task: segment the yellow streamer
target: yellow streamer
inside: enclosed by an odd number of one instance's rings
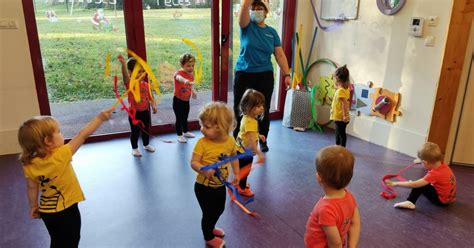
[[[149,87],[148,88],[151,97],[154,98],[152,92],[151,87],[156,92],[159,97],[161,94],[161,92],[159,88],[160,84],[155,75],[147,63],[140,57],[137,54],[130,50],[128,50],[128,54],[136,59],[137,63],[143,68],[148,76]],[[135,98],[139,103],[140,97],[137,98],[135,94],[137,94],[137,92],[139,97],[139,85],[139,84],[136,83],[141,81],[145,75],[144,73],[139,79],[135,79],[138,73],[139,67],[136,65],[131,75],[129,89],[132,89],[132,93],[133,93]],[[136,87],[137,88],[135,93],[134,92],[134,87]],[[131,83],[134,82],[134,84]]]
[[[107,53],[105,63],[104,78],[107,78],[110,74],[110,65],[111,57],[110,53]]]
[[[298,68],[300,67],[299,62],[298,56],[299,56],[301,49],[301,44],[299,40],[301,39],[302,29],[302,25],[300,25],[298,32],[300,35],[300,39],[297,39],[296,42],[297,42],[296,46],[297,46],[295,54],[295,65],[293,79],[291,88],[294,89],[295,89],[297,85],[301,80],[301,78],[299,72],[300,69]]]
[[[195,65],[194,76],[194,81],[197,85],[198,84],[202,81],[202,64],[203,58],[201,50],[196,44],[189,39],[187,38],[183,38],[182,40],[185,44],[189,46],[195,50],[197,54],[197,63],[195,63],[199,65]]]

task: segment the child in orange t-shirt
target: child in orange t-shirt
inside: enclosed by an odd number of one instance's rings
[[[456,179],[450,167],[442,161],[443,156],[441,150],[437,144],[431,142],[427,142],[419,149],[417,154],[423,165],[428,171],[424,177],[414,181],[397,182],[386,180],[385,183],[389,186],[398,186],[412,188],[412,191],[406,201],[394,204],[394,208],[415,209],[415,204],[417,200],[422,194],[430,200],[434,204],[440,206],[444,206],[448,205],[456,200]]]
[[[325,195],[317,202],[310,215],[307,222],[304,238],[306,247],[311,248],[340,247],[352,247],[356,247],[359,239],[360,229],[360,217],[355,198],[346,188],[350,181],[353,174],[354,158],[350,151],[341,146],[333,145],[324,148],[320,150],[316,158],[316,177],[318,182],[323,188]],[[348,236],[348,240],[346,243],[346,236]]]
[[[195,90],[193,89],[194,79],[194,75],[193,75],[195,63],[195,57],[190,54],[186,53],[180,56],[180,63],[181,67],[174,75],[174,87],[173,108],[176,118],[176,132],[178,136],[177,140],[181,143],[186,143],[188,138],[193,138],[196,136],[194,134],[188,131],[187,121],[190,110],[190,98],[196,99],[197,96]]]

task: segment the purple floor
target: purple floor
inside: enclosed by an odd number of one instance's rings
[[[151,143],[157,147],[156,153],[145,153],[141,159],[131,157],[128,138],[84,145],[75,156],[73,163],[87,200],[79,204],[82,217],[81,247],[205,247],[200,228],[201,213],[193,191],[195,172],[188,166],[196,138],[187,144],[165,143],[161,141],[175,139],[175,135],[167,134],[153,138]],[[297,132],[281,126],[281,121],[272,121],[266,165],[255,168],[248,179],[256,195],[255,201],[247,206],[259,214],[258,218],[247,217],[235,204],[228,203],[218,223],[226,232],[225,240],[228,247],[304,247],[303,237],[307,218],[314,204],[322,194],[322,190],[315,181],[314,156],[321,147],[333,144],[333,133]],[[380,179],[382,175],[396,172],[411,162],[413,158],[349,136],[348,148],[352,150],[356,158],[355,173],[349,188],[356,197],[361,214],[362,228],[359,247],[474,247],[473,229],[474,225],[474,168],[462,167],[452,167],[458,179],[458,202],[446,208],[440,208],[431,204],[423,197],[418,201],[416,210],[399,210],[392,207],[395,202],[406,199],[409,189],[398,189],[400,197],[388,201],[378,196],[381,190]],[[49,236],[42,220],[29,220],[25,183],[20,166],[16,161],[16,156],[0,156],[0,220],[0,247],[49,247]],[[416,167],[403,175],[409,179],[416,179],[424,174],[422,167]]]

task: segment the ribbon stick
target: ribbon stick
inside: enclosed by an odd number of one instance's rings
[[[310,1],[312,8],[314,16],[319,27],[324,31],[330,31],[335,29],[343,23],[343,20],[335,20],[335,23],[332,24],[328,26],[323,26],[320,21],[314,4],[313,1],[314,0],[310,0]]]
[[[401,170],[396,174],[387,174],[382,177],[381,181],[382,187],[385,189],[379,194],[386,199],[391,199],[396,197],[398,195],[397,194],[396,190],[391,187],[386,185],[385,180],[392,178],[397,178],[401,181],[406,181],[406,179],[400,175],[402,174],[402,173],[418,164],[416,163],[415,163],[406,167]]]
[[[253,155],[252,151],[246,149],[244,153],[228,157],[222,160],[210,165],[205,166],[200,168],[200,170],[206,170],[213,169],[216,171],[216,175],[223,184],[228,188],[228,192],[233,202],[247,214],[251,216],[256,216],[255,212],[249,210],[245,205],[254,201],[253,197],[248,199],[246,202],[243,202],[241,198],[237,188],[222,177],[219,167],[230,162],[241,158],[245,158]]]
[[[150,86],[148,87],[153,87],[153,89],[157,94],[159,97],[161,94],[161,92],[159,88],[160,84],[155,75],[147,63],[140,57],[137,54],[130,50],[128,50],[128,54],[136,59],[139,65],[145,70],[146,74],[148,77],[148,81]],[[130,79],[131,81],[136,78],[131,77],[133,76],[133,71]],[[149,95],[153,98],[153,93]],[[135,72],[135,67],[134,70]]]
[[[196,69],[194,71],[194,79],[196,84],[199,84],[202,80],[202,70],[203,58],[201,49],[193,42],[189,39],[187,38],[183,38],[182,40],[185,44],[189,46],[195,50],[197,54],[197,64],[199,65],[195,65]]]
[[[129,116],[132,120],[132,122],[134,125],[138,125],[138,124],[144,128],[145,126],[143,122],[139,120],[136,119],[136,110],[132,108],[133,109],[128,108],[124,102],[123,103],[123,99],[128,93],[128,91],[122,96],[121,97],[118,91],[118,86],[117,81],[118,83],[118,77],[116,76],[114,76],[114,91],[116,96],[122,107],[121,109],[126,111]],[[115,107],[118,104],[114,104]]]

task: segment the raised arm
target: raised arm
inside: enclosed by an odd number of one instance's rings
[[[285,77],[284,79],[286,87],[289,87],[291,79],[290,78],[290,72],[287,59],[285,54],[281,46],[277,46],[279,47],[275,47],[274,52],[275,58],[279,66],[281,71]]]
[[[95,132],[98,127],[105,121],[109,119],[112,113],[112,112],[115,108],[115,106],[114,106],[110,108],[102,111],[87,124],[83,127],[75,137],[73,137],[69,143],[70,146],[72,151],[72,154],[74,154],[90,135]]]
[[[241,29],[245,28],[249,25],[250,21],[249,8],[251,7],[252,1],[253,0],[241,0],[240,8],[238,16],[239,20],[239,25]]]
[[[121,69],[123,81],[123,82],[126,86],[130,81],[130,77],[128,71],[128,70],[125,59],[122,55],[118,55],[118,59],[121,64]]]
[[[360,219],[360,214],[358,209],[356,206],[354,213],[348,232],[348,248],[356,248],[359,240],[361,226]]]

